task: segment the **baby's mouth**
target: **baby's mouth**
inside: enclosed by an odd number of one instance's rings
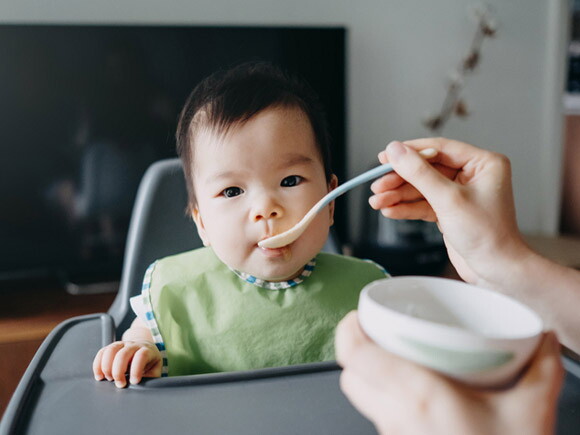
[[[292,243],[289,244],[281,247],[274,248],[270,248],[260,247],[256,242],[256,247],[264,253],[269,256],[278,256],[283,255],[287,250],[288,252]],[[267,239],[274,236],[280,233],[275,233],[262,237],[259,241]]]

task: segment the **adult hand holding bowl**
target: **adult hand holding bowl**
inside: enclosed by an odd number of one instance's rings
[[[459,281],[441,278],[408,276],[376,281],[366,286],[361,293],[359,304],[359,320],[362,328],[371,339],[386,350],[433,369],[453,378],[474,386],[487,387],[499,387],[513,380],[533,354],[541,338],[543,327],[542,321],[537,314],[522,304],[506,296]]]

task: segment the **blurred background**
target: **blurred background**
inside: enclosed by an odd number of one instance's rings
[[[341,27],[312,28],[266,27],[101,25],[3,24],[0,28],[0,58],[11,59],[0,67],[0,142],[2,148],[0,171],[8,182],[0,185],[0,287],[31,286],[33,280],[40,285],[44,282],[76,288],[93,284],[110,282],[113,290],[120,276],[128,227],[139,182],[148,166],[159,159],[175,157],[175,132],[180,111],[189,93],[200,80],[213,72],[250,60],[268,60],[303,77],[316,88],[328,113],[335,154],[334,171],[345,179],[345,29]],[[339,210],[338,231],[347,239],[346,206]]]
[[[189,91],[205,74],[247,59],[270,59],[303,76],[315,87],[328,111],[334,142],[334,168],[341,182],[377,163],[376,155],[390,140],[443,135],[507,154],[512,159],[519,224],[524,233],[548,235],[578,232],[578,212],[571,208],[574,185],[571,152],[575,127],[573,102],[568,108],[563,102],[564,90],[573,95],[580,87],[573,73],[580,49],[573,49],[577,32],[571,24],[578,4],[564,1],[423,1],[363,1],[354,6],[348,1],[228,1],[165,2],[123,0],[82,5],[68,0],[58,0],[49,4],[9,1],[0,4],[0,54],[4,60],[0,69],[0,171],[6,181],[0,186],[0,288],[30,287],[30,280],[79,285],[118,281],[131,208],[140,177],[151,161],[174,156],[174,133],[178,112]],[[339,201],[336,231],[341,244],[359,256],[372,256],[394,273],[435,272],[446,260],[438,232],[428,224],[385,221],[366,207],[367,189],[361,188]],[[445,111],[449,112],[439,124],[428,123]],[[481,34],[483,26],[492,32]]]

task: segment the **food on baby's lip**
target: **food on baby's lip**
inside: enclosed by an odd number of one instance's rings
[[[268,251],[272,251],[286,248],[290,246],[290,244],[287,245],[276,247],[271,248],[267,247],[259,246],[260,249]]]

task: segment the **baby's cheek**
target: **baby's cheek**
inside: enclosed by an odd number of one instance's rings
[[[304,241],[309,245],[314,247],[319,246],[321,250],[328,236],[330,228],[331,222],[332,224],[329,214],[324,214],[320,213],[317,217],[312,223],[304,234]]]
[[[245,271],[247,261],[245,261],[244,256],[239,253],[235,248],[222,246],[220,247],[213,246],[214,251],[217,257],[225,264],[231,268],[238,270]]]

